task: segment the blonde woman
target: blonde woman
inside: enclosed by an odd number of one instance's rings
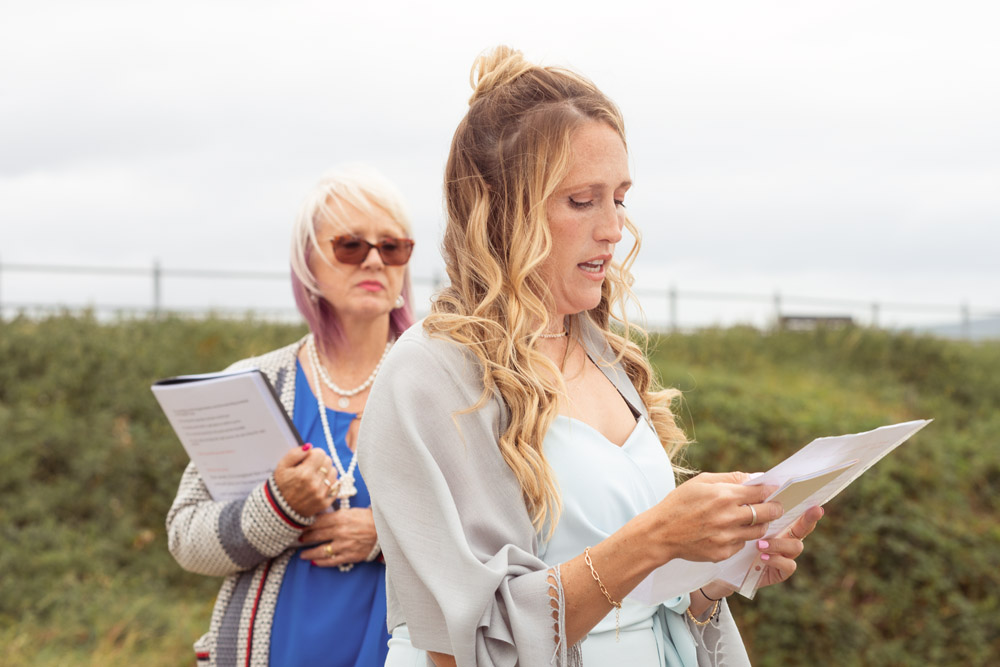
[[[361,435],[361,464],[373,493],[375,519],[387,563],[388,623],[393,632],[387,665],[423,664],[425,650],[436,665],[639,665],[747,664],[747,656],[724,599],[733,589],[716,581],[658,606],[624,599],[652,570],[670,560],[720,561],[765,533],[766,524],[782,514],[779,504],[763,502],[770,489],[741,486],[742,473],[698,475],[675,488],[672,461],[687,441],[670,413],[677,391],[656,389],[648,362],[635,344],[623,308],[638,242],[619,264],[613,254],[625,227],[639,238],[623,207],[631,185],[622,117],[616,107],[591,82],[567,70],[536,66],[502,46],[476,60],[470,109],[456,131],[446,169],[447,225],[443,249],[451,283],[438,297],[427,320],[401,337],[376,382]],[[768,564],[764,584],[785,580],[822,510],[815,508],[793,526],[795,535],[758,543]]]
[[[182,567],[195,572],[224,578],[207,633],[194,644],[199,664],[234,667],[238,665],[382,667],[387,656],[387,641],[384,568],[370,506],[369,488],[357,469],[357,432],[371,383],[394,340],[412,323],[407,265],[413,246],[401,197],[390,183],[372,170],[355,167],[332,172],[320,180],[307,197],[293,227],[291,255],[292,285],[296,303],[311,332],[281,349],[235,363],[231,368],[259,367],[273,383],[285,411],[307,444],[286,454],[269,479],[242,500],[224,503],[212,500],[196,466],[189,463],[167,518],[170,551]]]

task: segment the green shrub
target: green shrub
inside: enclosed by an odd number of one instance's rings
[[[787,585],[763,590],[753,602],[731,599],[755,665],[822,665],[990,664],[1000,650],[1000,347],[852,328],[799,333],[733,328],[653,338],[651,357],[663,382],[686,391],[678,415],[695,442],[686,453],[689,465],[711,471],[766,469],[816,437],[865,430],[896,421],[932,417],[935,421],[834,500],[800,560],[799,571]],[[184,573],[167,553],[163,522],[187,458],[148,389],[152,381],[165,376],[221,369],[235,360],[289,343],[304,333],[302,327],[254,321],[162,319],[100,323],[92,317],[58,316],[39,321],[17,319],[0,323],[0,539],[0,663],[14,665],[190,665],[190,644],[205,630],[219,580]]]

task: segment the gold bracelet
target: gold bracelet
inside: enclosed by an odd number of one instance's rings
[[[688,616],[695,625],[699,627],[703,627],[709,624],[717,614],[719,609],[721,600],[715,600],[713,606],[712,610],[708,617],[705,621],[700,621],[694,616],[690,610],[689,606],[686,611]]]
[[[622,602],[617,602],[613,600],[608,591],[602,582],[591,560],[589,552],[590,546],[585,548],[584,554],[585,562],[589,567],[593,578],[596,582],[609,603],[615,608],[616,626],[616,642],[619,642],[620,630],[620,611],[622,606]]]

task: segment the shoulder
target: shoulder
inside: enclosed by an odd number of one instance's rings
[[[413,325],[399,338],[383,364],[376,381],[376,385],[416,385],[421,388],[434,391],[437,397],[439,392],[465,394],[472,390],[477,400],[483,388],[482,365],[471,351],[453,340],[428,334],[424,329],[421,321]]]
[[[226,370],[241,370],[251,368],[258,368],[267,375],[272,378],[294,364],[298,350],[304,339],[297,341],[285,346],[260,355],[246,358],[233,363]]]

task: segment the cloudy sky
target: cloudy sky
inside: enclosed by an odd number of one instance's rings
[[[907,304],[970,304],[974,314],[1000,313],[1000,5],[990,1],[702,2],[378,2],[127,2],[38,0],[0,5],[0,263],[148,267],[157,259],[165,269],[206,268],[284,272],[290,223],[304,193],[324,170],[342,163],[369,162],[395,181],[408,199],[418,245],[411,269],[419,281],[443,273],[438,246],[442,226],[441,177],[451,135],[467,107],[469,66],[480,51],[499,42],[514,45],[534,60],[571,67],[590,77],[620,105],[626,117],[633,181],[628,210],[644,232],[636,283],[651,320],[664,317],[668,287],[681,291],[680,318],[757,318],[772,305],[684,299],[696,292],[796,295]],[[0,302],[149,304],[148,278],[108,278],[1,271]],[[163,286],[166,305],[285,308],[291,305],[284,282],[168,278]],[[952,317],[883,308],[882,320]],[[791,310],[819,312],[824,308],[804,304]]]

